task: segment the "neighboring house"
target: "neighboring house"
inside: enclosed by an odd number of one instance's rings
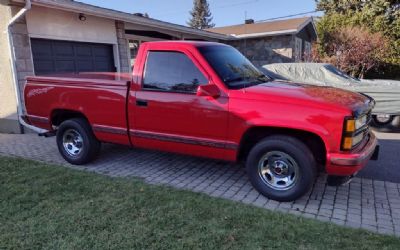
[[[238,38],[228,42],[238,49],[257,66],[261,66],[265,64],[273,63],[302,61],[305,55],[311,53],[311,43],[317,40],[317,35],[312,17],[297,18],[264,22],[260,22],[254,23],[252,19],[246,20],[245,24],[222,27],[208,29],[208,31],[231,36]]]
[[[254,29],[252,33],[244,32],[219,32],[217,28],[213,32],[194,29],[184,26],[161,21],[135,14],[131,14],[103,8],[69,0],[0,0],[0,81],[0,132],[11,133],[23,133],[22,121],[18,119],[24,112],[23,90],[26,76],[73,72],[87,72],[106,71],[129,72],[136,57],[137,49],[142,42],[165,40],[198,40],[223,42],[235,45],[247,55],[254,63],[267,62],[278,62],[283,61],[269,51],[279,54],[291,61],[295,58],[293,46],[295,38],[302,38],[301,47],[315,39],[315,30],[310,19],[304,19],[302,24],[296,25],[288,25],[278,29],[283,32],[271,31],[277,23]],[[245,27],[258,27],[259,24],[245,25]]]

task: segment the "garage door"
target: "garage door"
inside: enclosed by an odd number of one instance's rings
[[[35,72],[36,75],[42,75],[58,73],[62,73],[97,72],[114,72],[116,71],[114,63],[113,49],[112,45],[92,43],[88,43],[39,39],[31,39],[32,52]]]

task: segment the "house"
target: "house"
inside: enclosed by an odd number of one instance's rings
[[[315,38],[315,30],[310,20],[304,22],[300,25],[279,25],[281,33],[265,23],[262,29],[257,23],[246,25],[243,32],[239,27],[233,26],[232,31],[228,27],[209,30],[199,30],[146,17],[138,13],[131,14],[69,0],[0,0],[0,47],[2,51],[0,55],[0,132],[7,133],[24,133],[23,122],[20,117],[24,112],[23,88],[26,76],[71,72],[111,71],[122,72],[130,72],[139,46],[142,42],[165,40],[195,40],[224,42],[236,46],[257,63],[271,61],[267,57],[272,56],[273,62],[286,61],[279,58],[276,53],[289,60],[294,58],[293,45],[298,38],[302,40],[301,47]]]
[[[0,43],[2,51],[0,55],[0,132],[9,133],[18,133],[23,132],[19,117],[24,111],[23,90],[26,76],[41,75],[54,73],[73,72],[110,71],[129,72],[136,55],[137,49],[141,42],[164,40],[190,40],[223,41],[230,40],[229,36],[196,29],[148,18],[139,14],[130,14],[86,4],[70,0],[0,0]]]
[[[303,60],[304,55],[311,53],[311,45],[317,38],[317,34],[312,17],[302,17],[290,19],[261,22],[255,23],[252,19],[246,20],[244,24],[207,29],[209,31],[225,35],[229,35],[236,38],[228,41],[228,43],[240,50],[248,58],[257,66],[261,66],[270,63],[291,62],[295,62]]]

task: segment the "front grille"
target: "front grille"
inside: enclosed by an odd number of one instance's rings
[[[372,111],[370,110],[366,115],[367,120],[365,127],[362,128],[359,133],[363,133],[363,139],[356,145],[352,148],[356,148],[365,142],[369,134],[369,130],[370,124],[372,120]]]
[[[353,149],[357,148],[361,145],[365,145],[364,144],[367,140],[369,133],[369,129],[372,118],[372,111],[370,110],[365,115],[367,119],[366,118],[366,123],[362,128],[355,132],[355,135],[359,135],[362,134],[362,138],[360,142],[353,146]]]

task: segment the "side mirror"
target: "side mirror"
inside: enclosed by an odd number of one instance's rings
[[[205,84],[207,85],[202,85],[198,86],[197,92],[197,96],[209,96],[215,98],[219,97],[220,95],[220,91],[218,87],[214,84]]]

